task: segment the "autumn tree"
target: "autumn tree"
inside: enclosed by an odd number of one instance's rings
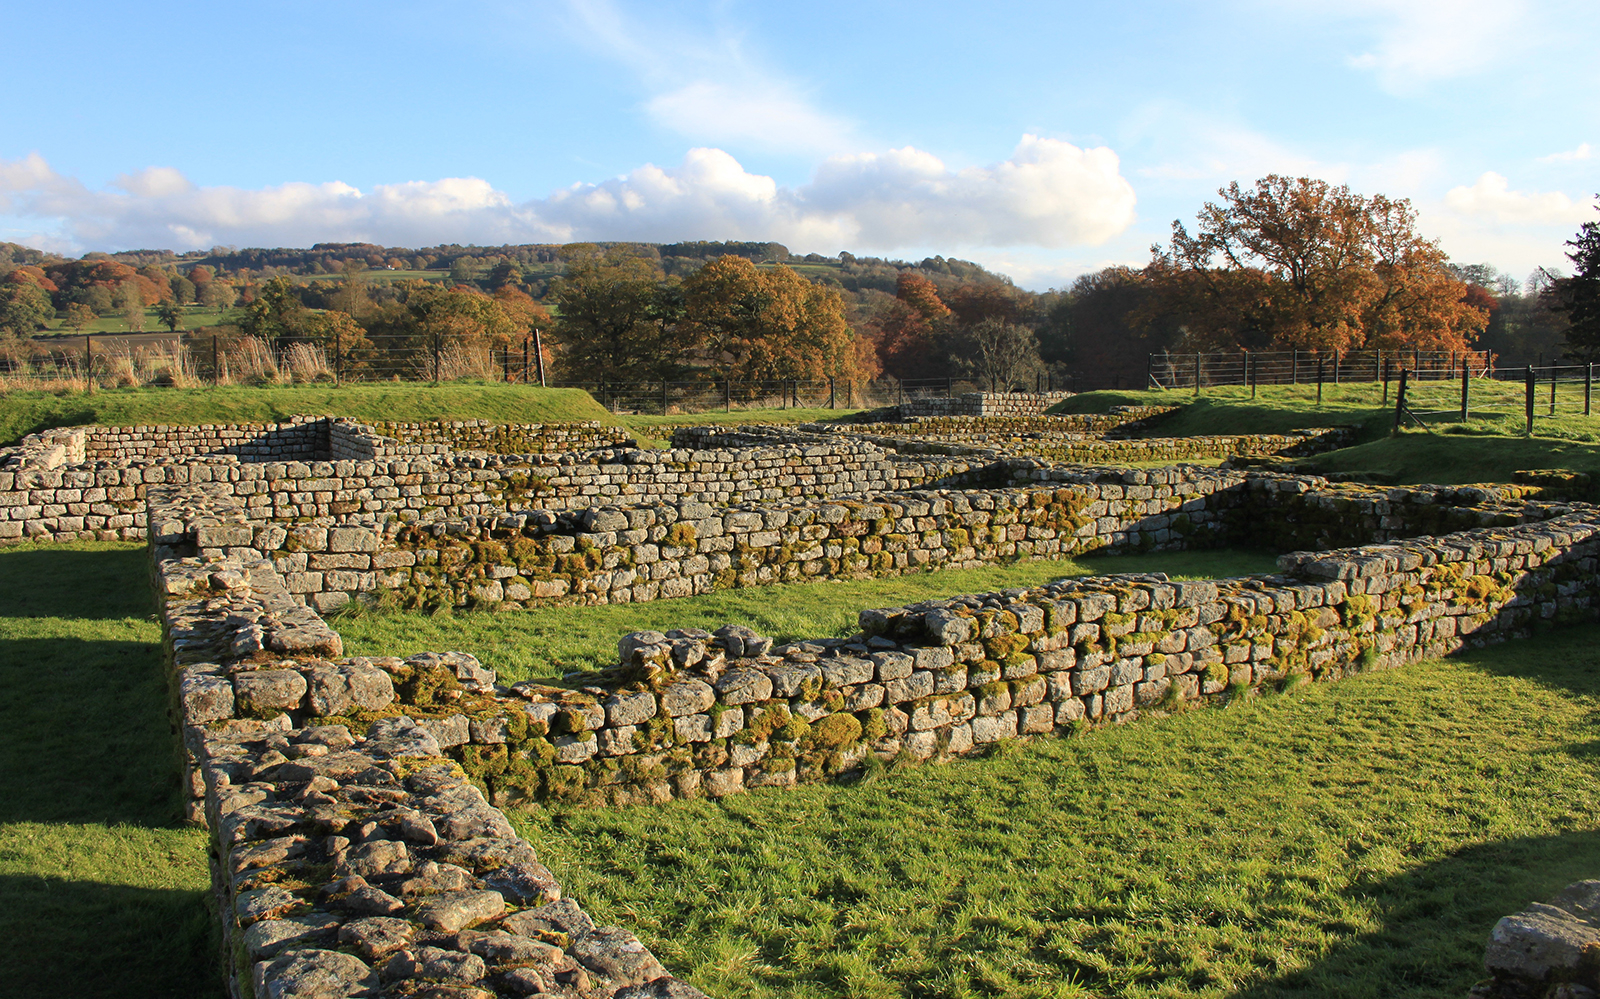
[[[114,305],[121,313],[130,330],[142,332],[144,320],[144,302],[140,287],[136,281],[130,278],[119,285],[113,296]]]
[[[1161,294],[1143,316],[1147,321],[1162,313],[1181,315],[1189,346],[1220,348],[1291,347],[1327,351],[1369,347],[1463,350],[1485,328],[1487,313],[1465,302],[1466,285],[1446,268],[1446,256],[1435,241],[1425,239],[1416,232],[1416,214],[1408,200],[1363,196],[1312,178],[1291,179],[1273,174],[1246,191],[1236,182],[1221,190],[1222,203],[1207,203],[1199,213],[1196,233],[1191,236],[1181,222],[1174,222],[1171,247],[1155,249],[1145,275]]]
[[[695,340],[683,323],[684,303],[682,290],[675,282],[666,281],[655,263],[616,246],[603,253],[593,246],[570,247],[566,274],[552,285],[551,296],[559,311],[551,332],[560,349],[560,364],[569,377],[631,380],[679,377],[687,367]]]
[[[813,284],[785,265],[761,269],[745,257],[727,255],[712,261],[684,280],[686,322],[721,375],[743,379],[814,378],[836,375],[857,378],[855,345],[841,296],[835,289]]]
[[[940,341],[952,312],[941,299],[933,282],[910,271],[902,271],[897,278],[895,299],[868,322],[869,331],[884,371],[898,378],[936,377],[945,373],[944,350]]]
[[[1566,255],[1576,268],[1574,276],[1553,280],[1549,294],[1552,309],[1565,316],[1570,324],[1566,332],[1566,344],[1569,355],[1588,364],[1600,360],[1600,222],[1591,221],[1583,224],[1573,240],[1566,242],[1573,249]]]

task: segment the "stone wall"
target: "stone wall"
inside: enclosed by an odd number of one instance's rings
[[[1023,393],[978,392],[965,394],[952,398],[924,398],[910,400],[895,407],[899,419],[926,416],[968,416],[981,417],[1030,416],[1042,414],[1050,407],[1072,396],[1069,392]]]
[[[1303,678],[1328,679],[1523,634],[1534,625],[1592,620],[1600,581],[1600,513],[1584,507],[1541,522],[1281,557],[1279,575],[1177,583],[1157,574],[1067,579],[1040,587],[863,611],[855,638],[807,640],[780,647],[743,629],[631,634],[620,643],[617,667],[558,687],[532,682],[497,691],[467,659],[341,659],[339,640],[311,609],[297,606],[270,561],[243,547],[185,559],[157,546],[172,645],[181,661],[208,665],[187,670],[180,681],[238,717],[287,713],[293,723],[355,726],[402,708],[490,788],[497,803],[550,796],[622,800],[711,792],[825,776],[875,755],[957,753],[997,738],[1055,731],[1085,720],[1114,719],[1142,709]],[[152,516],[157,523],[183,521],[205,506],[182,490],[152,493]],[[298,652],[316,661],[280,662]]]
[[[413,656],[408,660],[342,658],[338,636],[310,611],[292,604],[269,564],[233,559],[157,559],[176,719],[183,736],[193,818],[208,825],[212,839],[212,889],[231,999],[289,999],[382,994],[484,999],[542,994],[640,999],[704,999],[703,994],[672,977],[630,931],[597,926],[560,885],[440,742],[453,742],[455,721],[405,706],[410,679],[424,676],[445,684],[461,708],[497,703],[494,673],[459,654]],[[328,712],[360,712],[366,724],[323,721]]]

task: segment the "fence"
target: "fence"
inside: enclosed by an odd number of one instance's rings
[[[1248,351],[1150,354],[1146,370],[1149,387],[1173,389],[1231,386],[1365,382],[1387,382],[1398,378],[1401,371],[1408,371],[1411,381],[1457,379],[1463,369],[1474,375],[1489,376],[1493,370],[1493,354],[1483,351],[1368,350],[1325,353],[1296,350],[1280,351]]]

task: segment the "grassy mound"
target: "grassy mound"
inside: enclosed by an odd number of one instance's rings
[[[583,390],[488,384],[381,383],[336,386],[232,387],[191,389],[165,388],[102,390],[91,395],[19,392],[0,395],[0,442],[12,443],[27,434],[51,427],[97,424],[106,425],[239,423],[272,422],[296,415],[333,415],[368,420],[412,421],[477,418],[510,423],[557,422],[596,420],[615,426],[619,421]]]

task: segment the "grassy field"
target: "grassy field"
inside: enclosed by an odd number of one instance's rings
[[[350,655],[408,655],[423,651],[467,651],[501,672],[503,681],[560,676],[564,671],[601,669],[615,664],[617,638],[630,631],[744,624],[781,642],[818,637],[846,636],[857,631],[857,614],[863,608],[892,606],[928,599],[1038,585],[1060,577],[1121,572],[1166,572],[1177,578],[1215,578],[1276,570],[1275,558],[1260,552],[1216,551],[1035,561],[859,581],[785,584],[646,603],[501,612],[479,611],[426,615],[397,611],[362,610],[355,604],[334,622]]]
[[[1160,437],[1211,434],[1280,433],[1304,427],[1350,425],[1357,429],[1357,445],[1295,462],[1306,471],[1359,473],[1377,483],[1449,483],[1510,481],[1514,470],[1533,468],[1569,468],[1600,477],[1600,406],[1592,417],[1581,416],[1581,386],[1562,385],[1555,416],[1548,413],[1548,386],[1540,386],[1532,438],[1524,436],[1523,388],[1520,383],[1474,381],[1467,422],[1448,417],[1429,418],[1430,432],[1412,427],[1393,435],[1393,394],[1387,407],[1381,404],[1381,388],[1373,383],[1325,387],[1323,404],[1317,405],[1314,386],[1262,386],[1253,401],[1247,388],[1208,388],[1200,398],[1183,391],[1095,392],[1075,396],[1056,407],[1057,412],[1104,412],[1114,405],[1179,405],[1183,409],[1149,428],[1145,436]],[[1459,405],[1459,383],[1423,382],[1415,398],[1417,411],[1443,411]]]
[[[12,996],[220,996],[222,988],[204,897],[208,881],[205,833],[181,826],[177,748],[166,721],[167,693],[143,547],[132,543],[0,547],[0,940],[0,994]]]
[[[1498,918],[1600,869],[1595,729],[1600,690],[1592,653],[1600,628],[1586,627],[1478,653],[1057,740],[1003,746],[989,758],[898,770],[855,786],[817,785],[632,809],[550,811],[514,817],[571,894],[597,917],[632,927],[676,974],[718,997],[1293,997],[1461,997],[1478,977],[1488,932]]]
[[[532,422],[598,420],[614,426],[619,422],[584,391],[495,384],[382,383],[337,386],[231,387],[193,389],[163,388],[101,390],[92,395],[21,392],[0,395],[0,443],[10,443],[29,433],[49,427],[78,425],[185,424],[273,421],[300,414],[340,415],[369,420],[487,419],[504,422]]]

